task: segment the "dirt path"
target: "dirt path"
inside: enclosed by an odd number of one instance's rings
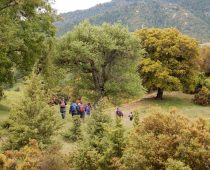
[[[144,109],[146,105],[145,106],[145,101],[150,98],[153,98],[155,95],[155,93],[150,93],[152,94],[147,94],[141,99],[131,102],[124,104],[123,105],[119,107],[122,111],[124,115],[123,117],[123,121],[126,126],[127,127],[128,127],[132,126],[132,122],[130,121],[128,116],[130,112],[138,111],[143,109],[144,111],[143,107]],[[111,114],[114,118],[116,114],[116,108],[118,107],[113,107],[108,109],[107,108],[106,112]],[[142,115],[139,116],[143,119],[144,115],[143,113]],[[150,107],[149,105],[148,107]]]

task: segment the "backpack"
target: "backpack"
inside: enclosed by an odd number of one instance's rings
[[[84,112],[85,111],[83,103],[82,105],[81,103],[79,111],[82,112]]]
[[[61,106],[63,108],[67,107],[66,106],[65,101],[61,101],[60,107]]]
[[[76,107],[76,109],[79,113],[80,109],[80,106],[78,105]]]
[[[119,117],[123,117],[123,115],[122,111],[117,111],[116,113]]]
[[[77,107],[75,103],[74,102],[71,106],[71,110],[70,108],[71,112],[76,112],[77,108],[75,107]]]
[[[89,114],[90,110],[90,106],[87,105],[86,108],[86,112],[88,112]]]

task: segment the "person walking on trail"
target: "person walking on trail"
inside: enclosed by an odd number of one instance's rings
[[[76,107],[77,115],[80,115],[80,107],[81,103],[78,103]]]
[[[75,101],[73,101],[70,107],[69,113],[73,114],[72,115],[72,117],[75,115],[77,115],[77,105]]]
[[[88,103],[85,107],[85,111],[88,116],[90,116],[91,110],[92,108],[90,103]]]
[[[85,107],[82,102],[80,104],[79,102],[77,109],[79,113],[81,119],[82,118],[84,122],[85,114]]]
[[[67,103],[64,98],[64,96],[61,100],[60,105],[60,112],[63,120],[64,118],[65,120],[66,108]]]
[[[121,117],[123,117],[123,113],[118,107],[116,111],[116,116],[123,118]]]
[[[131,122],[133,119],[133,113],[131,111],[128,116]]]

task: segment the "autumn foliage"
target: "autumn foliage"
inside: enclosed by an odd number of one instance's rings
[[[152,28],[147,29],[141,29],[134,34],[141,40],[142,46],[146,52],[144,57],[139,63],[139,74],[143,81],[143,85],[150,90],[158,90],[157,99],[162,99],[164,90],[169,91],[177,90],[192,91],[194,90],[195,81],[195,77],[197,73],[198,67],[197,59],[198,55],[198,42],[194,39],[184,35],[176,29],[172,28],[160,29]]]
[[[128,137],[129,141],[126,147],[122,160],[123,165],[124,169],[128,169],[138,170],[140,166],[143,169],[163,169],[174,166],[173,164],[181,164],[181,166],[189,166],[193,170],[208,170],[210,167],[209,152],[210,154],[210,127],[209,123],[201,119],[193,121],[175,113],[173,110],[172,112],[168,113],[156,113],[144,119],[133,131]],[[172,163],[171,165],[167,164]]]

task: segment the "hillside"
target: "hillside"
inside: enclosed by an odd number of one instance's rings
[[[202,1],[194,0],[112,0],[111,2],[98,5],[89,9],[72,12],[61,14],[62,20],[56,23],[56,25],[58,28],[58,34],[59,36],[73,29],[73,27],[83,20],[88,19],[95,24],[101,24],[104,22],[112,23],[119,22],[128,27],[131,32],[139,28],[146,27],[176,27],[184,33],[194,37],[198,39],[202,42],[209,42],[210,38],[210,4],[209,0],[200,0]]]

